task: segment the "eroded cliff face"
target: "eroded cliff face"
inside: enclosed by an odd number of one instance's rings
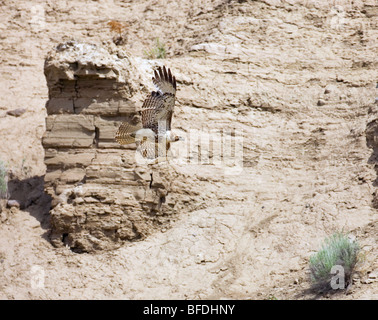
[[[376,192],[376,121],[377,39],[377,1],[265,0],[258,1],[184,0],[175,2],[150,0],[125,2],[108,0],[71,2],[60,0],[51,2],[7,0],[0,11],[1,22],[0,133],[0,156],[16,172],[27,169],[28,177],[38,176],[36,181],[28,181],[23,195],[43,181],[47,165],[46,185],[53,197],[52,221],[47,198],[36,199],[12,211],[0,227],[0,298],[11,299],[113,298],[138,299],[267,299],[272,296],[278,299],[315,298],[308,295],[308,259],[319,247],[324,238],[341,229],[354,235],[361,245],[366,259],[348,295],[326,296],[331,299],[371,299],[377,296],[377,215],[372,194]],[[154,168],[155,189],[149,189],[151,172],[136,166],[127,149],[118,149],[99,126],[99,121],[110,130],[110,122],[133,118],[136,112],[99,116],[103,112],[119,108],[111,100],[118,100],[124,109],[130,100],[140,107],[147,92],[153,89],[151,81],[151,65],[158,62],[170,67],[177,79],[177,98],[173,125],[175,129],[220,130],[231,127],[243,131],[243,173],[238,175],[225,175],[222,170],[206,164]],[[52,94],[48,95],[43,69],[46,53],[58,44],[73,38],[96,44],[111,43],[115,35],[108,26],[109,21],[118,21],[128,26],[123,30],[124,44],[120,45],[130,56],[126,58],[115,46],[101,45],[110,57],[108,62],[123,60],[125,68],[110,67],[102,72],[88,63],[76,66],[77,57],[67,60],[61,70],[67,98],[62,100],[70,111],[59,112],[59,103],[44,105],[49,98],[59,98],[60,88],[48,80]],[[49,147],[40,145],[48,112],[48,125],[61,115],[75,117],[71,129],[82,132],[75,141],[66,129],[59,146],[45,135]],[[30,290],[30,270],[35,265],[40,266],[46,273],[46,287],[42,290]],[[167,59],[154,61],[143,59],[158,37],[166,45]],[[97,254],[77,254],[66,248],[54,248],[44,237],[51,229],[56,231],[54,242],[59,246],[66,243],[75,250],[97,250]],[[130,243],[116,234],[128,221],[136,226],[141,237],[130,228],[130,239],[144,239]],[[80,99],[96,96],[83,87],[86,79],[99,91],[96,101]],[[130,194],[129,205],[117,203],[117,195],[123,199]],[[11,116],[19,107],[27,110],[20,116]],[[97,248],[113,248],[125,242],[119,249],[100,252]],[[92,214],[110,208],[118,208],[110,213]],[[55,123],[54,132],[69,122]],[[117,68],[124,80],[115,80],[118,74],[111,68]],[[158,192],[167,192],[164,203]],[[52,51],[49,56],[58,56],[64,53]],[[117,182],[123,165],[122,179]],[[119,88],[112,90],[111,82]]]
[[[170,193],[174,175],[167,164],[154,166],[137,165],[135,159],[135,146],[122,147],[114,139],[117,128],[124,119],[136,124],[139,120],[138,112],[132,99],[138,88],[138,69],[134,67],[131,59],[123,51],[109,47],[105,47],[72,41],[57,46],[48,56],[45,63],[45,74],[49,91],[49,98],[46,104],[47,113],[46,128],[42,141],[45,152],[45,162],[47,169],[45,180],[45,189],[52,197],[51,221],[52,225],[51,239],[54,245],[59,246],[66,245],[75,251],[84,251],[89,252],[100,249],[114,249],[124,242],[143,238],[157,228],[163,228],[169,221],[169,216],[175,213],[177,201]]]

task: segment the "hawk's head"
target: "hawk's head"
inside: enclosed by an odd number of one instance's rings
[[[185,139],[183,137],[179,136],[174,136],[173,138],[173,142],[180,141],[185,141]]]
[[[183,137],[175,135],[169,130],[170,131],[166,131],[165,136],[164,138],[168,140],[166,141],[173,142],[180,141],[184,141],[185,139]]]

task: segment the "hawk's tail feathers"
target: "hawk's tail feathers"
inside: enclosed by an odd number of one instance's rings
[[[143,127],[139,124],[137,125],[133,125],[126,122],[123,122],[117,131],[115,138],[118,143],[122,145],[130,144],[135,142],[135,132],[142,128]]]
[[[160,157],[164,158],[165,156],[166,158],[169,153],[170,144],[169,142],[165,143],[157,143],[148,139],[146,139],[141,141],[138,145],[137,151],[141,154],[143,158],[151,160],[152,159],[156,159]]]

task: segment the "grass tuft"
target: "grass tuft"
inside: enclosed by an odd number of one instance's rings
[[[359,244],[355,241],[351,240],[346,234],[339,232],[324,240],[320,251],[310,257],[310,265],[311,279],[314,289],[321,290],[328,290],[333,289],[331,281],[335,274],[331,273],[334,266],[341,266],[344,272],[344,279],[345,287],[349,284],[356,265],[358,261],[358,257],[360,249]]]
[[[148,50],[144,52],[144,53],[148,60],[149,59],[162,59],[166,58],[166,51],[165,44],[161,42],[160,42],[159,38],[157,38],[154,46]]]
[[[8,171],[6,165],[0,159],[0,199],[8,197],[7,196],[7,190],[8,192],[7,183],[7,175]]]

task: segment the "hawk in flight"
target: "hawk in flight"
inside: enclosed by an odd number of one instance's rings
[[[150,160],[162,157],[166,157],[171,143],[176,141],[183,140],[182,138],[171,134],[171,123],[175,101],[176,89],[176,80],[169,68],[167,69],[163,66],[154,71],[154,76],[152,80],[157,90],[152,92],[145,100],[142,106],[141,115],[141,124],[135,125],[125,122],[121,124],[116,134],[115,138],[120,145],[135,143],[137,144],[137,149],[143,157]]]

